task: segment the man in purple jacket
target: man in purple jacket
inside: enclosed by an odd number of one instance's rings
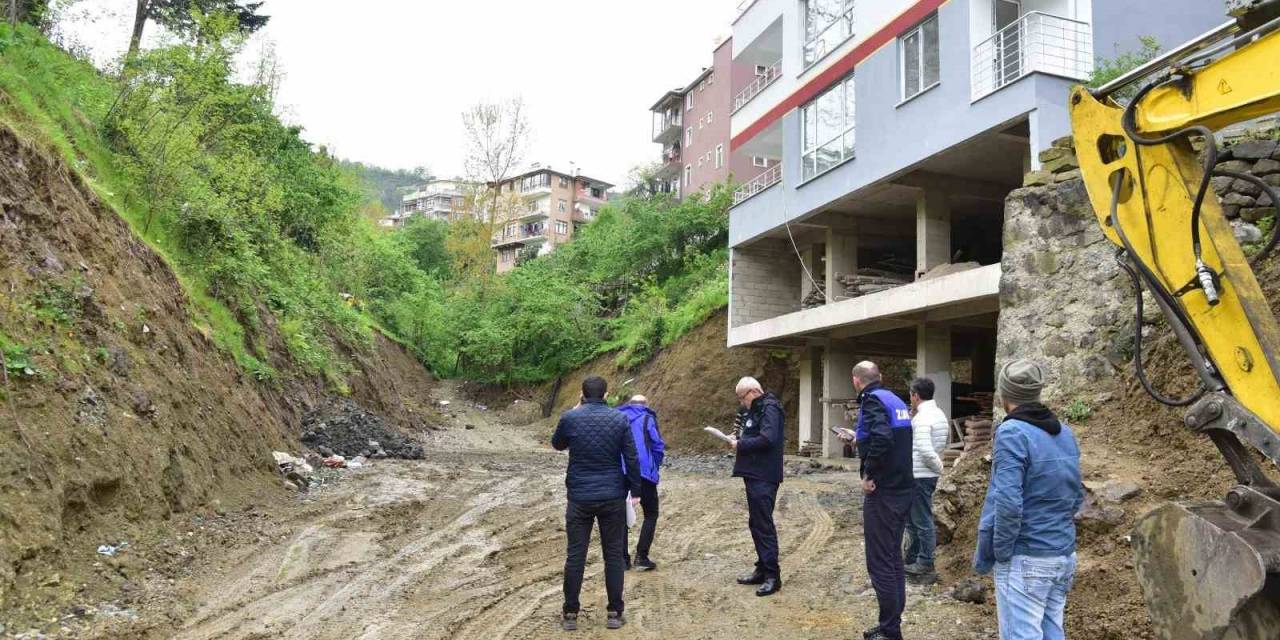
[[[617,409],[629,419],[632,437],[635,442],[641,477],[641,493],[639,497],[644,516],[636,551],[634,567],[646,571],[656,569],[656,564],[650,560],[649,553],[656,530],[656,524],[659,514],[659,501],[658,494],[659,472],[665,453],[665,445],[660,433],[656,413],[648,407],[647,398],[637,394],[626,404]],[[626,567],[633,567],[629,553],[626,557]]]

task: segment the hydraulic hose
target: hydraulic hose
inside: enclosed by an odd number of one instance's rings
[[[1255,175],[1218,169],[1213,172],[1214,176],[1230,177],[1250,182],[1261,188],[1271,200],[1273,208],[1280,207],[1280,199],[1274,187]],[[1280,242],[1280,219],[1274,221],[1271,236],[1267,243],[1261,248],[1257,254],[1250,259],[1250,265],[1257,265],[1271,253]]]
[[[1152,138],[1145,137],[1138,133],[1136,123],[1136,111],[1139,104],[1152,90],[1174,81],[1172,76],[1160,82],[1150,84],[1141,88],[1124,110],[1121,123],[1126,135],[1139,146],[1152,146],[1166,143],[1181,137],[1196,134],[1202,135],[1206,141],[1204,159],[1203,175],[1194,200],[1190,224],[1191,228],[1192,248],[1196,266],[1196,275],[1210,305],[1218,304],[1219,298],[1213,272],[1202,260],[1202,246],[1199,227],[1200,214],[1203,202],[1209,189],[1211,176],[1217,163],[1218,153],[1213,132],[1205,126],[1199,125],[1184,128],[1165,135]],[[1145,194],[1145,176],[1139,176]],[[1140,150],[1135,150],[1140,160]]]
[[[1118,208],[1121,190],[1121,177],[1118,173],[1112,182],[1112,196],[1110,212],[1110,222],[1123,246],[1116,254],[1117,263],[1130,278],[1135,295],[1134,352],[1135,374],[1146,392],[1159,403],[1173,407],[1189,406],[1209,391],[1211,381],[1216,388],[1222,387],[1203,364],[1194,361],[1195,356],[1199,354],[1198,339],[1188,328],[1192,326],[1181,308],[1142,262],[1130,257],[1136,255],[1118,217]],[[1199,389],[1189,396],[1180,399],[1170,398],[1156,390],[1146,374],[1143,358],[1143,321],[1144,303],[1143,299],[1144,281],[1167,313],[1172,327],[1190,356],[1201,382]]]

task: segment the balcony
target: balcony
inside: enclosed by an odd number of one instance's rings
[[[759,175],[735,189],[733,196],[733,207],[766,190],[782,180],[782,163],[777,163]]]
[[[738,111],[771,84],[781,77],[782,62],[780,59],[766,68],[765,72],[756,76],[754,80],[750,83],[734,98],[731,113]]]
[[[575,198],[579,202],[602,205],[607,202],[607,196],[603,189],[599,190],[599,195],[593,195],[592,190],[587,188],[577,188]]]
[[[1093,54],[1091,26],[1087,23],[1033,10],[974,47],[972,61],[972,97],[974,101],[991,94],[1029,74],[1038,72],[1079,80],[1085,80],[1093,70]]]
[[[540,243],[546,240],[546,224],[536,223],[522,226],[513,233],[507,233],[505,230],[495,234],[491,243],[491,248],[497,249],[507,247],[529,244]]]
[[[667,144],[680,140],[682,133],[682,113],[681,108],[678,104],[676,107],[660,112],[653,112],[653,142]]]

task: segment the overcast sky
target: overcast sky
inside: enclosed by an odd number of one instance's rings
[[[250,56],[266,41],[272,42],[285,73],[279,97],[285,118],[304,127],[307,140],[329,146],[341,157],[395,168],[430,167],[437,175],[450,176],[462,172],[463,135],[460,113],[474,102],[521,96],[528,109],[533,135],[528,161],[547,162],[567,170],[571,161],[585,174],[622,185],[630,167],[658,158],[659,148],[651,142],[649,108],[664,91],[686,83],[710,62],[717,39],[727,37],[738,0],[551,0],[531,2],[517,0],[266,0],[263,10],[272,20],[248,50]],[[70,18],[81,24],[100,18],[76,34],[102,58],[117,53],[127,41],[133,0],[82,0]]]

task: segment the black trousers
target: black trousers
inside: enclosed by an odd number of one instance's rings
[[[656,526],[659,515],[658,485],[646,479],[642,479],[642,488],[640,498],[640,505],[643,511],[643,520],[640,530],[639,538],[636,548],[637,559],[648,559],[649,554],[656,531]],[[627,564],[631,564],[629,552],[626,556]],[[629,539],[629,531],[624,531],[624,536]],[[624,547],[624,553],[629,547],[629,541]]]
[[[778,540],[773,515],[779,484],[744,478],[749,516],[749,527],[757,556],[756,571],[767,577],[780,577]]]
[[[579,598],[582,584],[587,552],[593,525],[598,524],[605,568],[605,582],[608,600],[608,611],[621,613],[624,609],[623,597],[625,532],[626,528],[625,498],[601,502],[580,503],[569,500],[566,509],[565,525],[567,542],[563,589],[564,593],[563,612],[576,614],[580,608]]]
[[[905,605],[905,574],[902,553],[902,542],[908,516],[913,499],[913,492],[891,493],[877,491],[864,497],[863,512],[866,565],[879,605],[878,625],[881,632],[891,638],[901,638],[901,618]]]

